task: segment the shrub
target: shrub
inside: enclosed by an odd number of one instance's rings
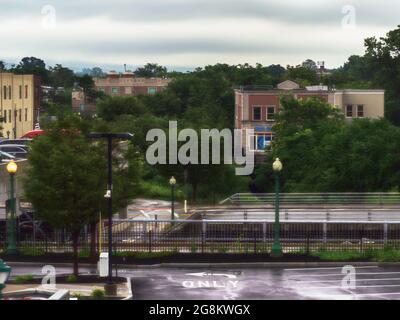
[[[68,283],[75,283],[77,281],[77,277],[74,275],[69,275],[66,280]]]
[[[45,253],[42,249],[28,248],[21,248],[18,250],[19,254],[27,256],[41,256],[45,255]]]
[[[28,274],[26,275],[20,275],[15,277],[14,282],[14,283],[18,284],[22,284],[32,281],[34,279],[32,275]]]
[[[91,297],[95,298],[96,299],[103,299],[105,296],[105,291],[103,289],[95,288],[97,289],[93,289],[93,291],[91,293]]]

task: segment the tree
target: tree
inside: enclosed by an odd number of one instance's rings
[[[308,59],[303,62],[302,61],[301,67],[306,68],[313,70],[317,70],[317,68],[318,68],[316,63],[312,59]]]
[[[135,75],[139,77],[144,77],[148,78],[155,77],[165,77],[167,73],[167,68],[159,65],[156,63],[149,63],[144,66],[145,67],[140,67],[135,70]]]
[[[49,70],[49,76],[51,85],[56,88],[62,87],[65,88],[72,88],[75,79],[74,78],[74,73],[71,69],[64,67],[60,64],[56,64],[54,67],[50,67]]]
[[[34,57],[24,57],[18,65],[14,67],[12,71],[18,74],[33,74],[41,77],[43,83],[48,84],[49,82],[49,77],[45,62],[41,59]]]
[[[78,251],[79,237],[83,227],[96,222],[101,211],[105,211],[104,193],[107,185],[106,149],[104,143],[100,142],[95,143],[87,139],[87,135],[93,128],[88,122],[75,115],[71,115],[58,121],[49,123],[45,130],[45,135],[40,136],[32,146],[29,158],[30,165],[24,183],[25,195],[32,204],[38,218],[49,223],[55,228],[61,229],[66,228],[71,234],[73,244],[74,274],[78,275]],[[130,165],[136,154],[130,147],[126,152],[116,152],[118,156],[114,156],[114,169],[116,173],[114,196],[115,200],[114,211],[125,205],[134,194],[135,176],[137,172],[138,164]],[[92,233],[92,245],[95,239]],[[130,153],[130,157],[126,157],[126,153]]]
[[[309,85],[317,84],[318,83],[318,79],[316,71],[310,68],[301,66],[294,67],[288,66],[287,69],[287,73],[286,78],[297,82],[304,86]]]

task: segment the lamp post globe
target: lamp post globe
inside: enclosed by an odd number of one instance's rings
[[[10,174],[14,174],[16,173],[18,169],[18,165],[17,164],[14,160],[10,160],[7,165],[6,168],[8,173]]]
[[[175,217],[175,208],[174,204],[175,198],[174,200],[175,194],[175,190],[176,180],[174,176],[172,176],[169,181],[169,183],[171,187],[171,216],[172,224]]]
[[[272,166],[273,170],[275,174],[275,212],[274,235],[274,240],[271,252],[271,256],[276,257],[281,257],[283,254],[282,248],[280,240],[280,224],[279,219],[280,207],[279,209],[280,203],[280,194],[279,196],[280,188],[280,173],[283,169],[283,165],[279,158],[276,158]]]
[[[7,251],[6,249],[7,254],[17,254],[16,235],[16,209],[15,186],[15,175],[18,169],[18,165],[14,160],[10,160],[7,165],[6,169],[10,176],[10,184],[8,204],[8,208],[9,218],[7,221]]]

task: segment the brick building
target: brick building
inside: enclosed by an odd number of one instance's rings
[[[347,89],[339,90],[331,89],[326,86],[313,86],[302,88],[295,82],[288,80],[278,84],[276,88],[269,86],[245,86],[235,89],[235,128],[242,129],[254,129],[254,135],[243,137],[243,141],[245,150],[250,148],[250,139],[254,140],[254,151],[259,152],[264,152],[265,148],[271,144],[274,135],[272,131],[272,126],[275,120],[275,116],[280,110],[280,96],[290,95],[299,99],[306,99],[310,97],[318,97],[339,108],[344,114],[346,119],[350,121],[355,118],[379,118],[384,117],[384,90],[359,90]]]

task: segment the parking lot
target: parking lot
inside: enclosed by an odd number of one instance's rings
[[[195,300],[200,299],[245,300],[286,299],[293,300],[316,299],[351,300],[378,299],[400,299],[400,267],[357,266],[353,270],[350,266],[343,269],[344,264],[336,267],[316,268],[237,268],[223,269],[219,268],[197,269],[163,269],[139,270],[132,273],[132,280],[134,299],[143,300],[155,299],[168,300],[178,300],[182,299]]]

